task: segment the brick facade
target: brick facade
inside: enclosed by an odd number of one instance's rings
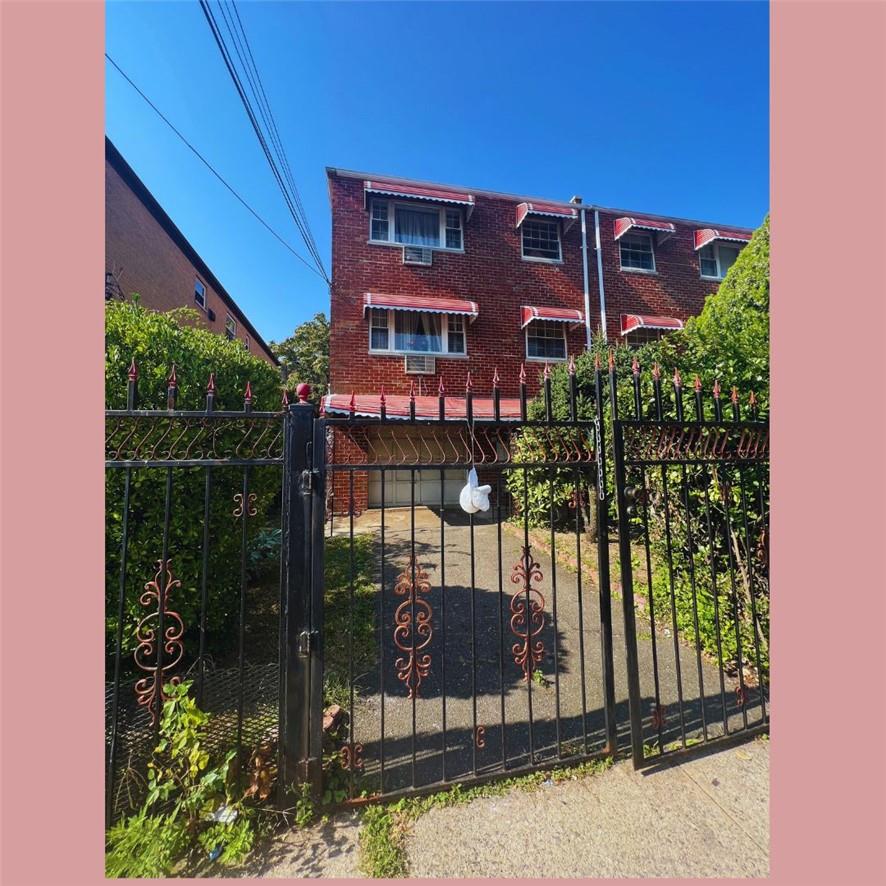
[[[387,393],[407,394],[414,378],[418,393],[435,394],[441,377],[448,394],[462,396],[468,369],[472,374],[475,395],[488,397],[494,368],[499,369],[503,397],[517,396],[520,365],[525,362],[531,395],[537,388],[540,365],[525,358],[525,337],[520,324],[520,305],[551,306],[584,310],[581,222],[577,221],[561,237],[562,262],[556,264],[522,259],[521,232],[515,225],[516,207],[527,198],[473,191],[475,202],[471,217],[463,226],[464,253],[435,251],[431,267],[404,265],[400,246],[369,244],[369,215],[364,199],[364,175],[329,170],[329,187],[332,215],[332,270],[330,358],[332,391],[341,394],[378,392],[383,384]],[[709,223],[672,219],[676,233],[655,243],[655,272],[621,270],[619,244],[614,238],[615,220],[632,212],[599,210],[600,239],[609,341],[620,341],[620,315],[630,313],[661,315],[683,320],[700,312],[706,296],[717,290],[717,281],[701,278],[693,232]],[[363,311],[364,292],[465,299],[478,302],[479,316],[467,326],[467,356],[437,356],[434,376],[412,376],[405,373],[403,356],[369,354],[369,322]],[[590,315],[594,333],[599,329],[600,311],[593,206],[586,206]],[[570,328],[567,340],[569,353],[580,353],[585,347],[585,327]]]
[[[230,315],[237,322],[236,338],[246,343],[253,354],[276,366],[276,361],[267,345],[243,313],[112,144],[106,139],[105,249],[106,275],[106,296],[129,298],[132,293],[139,293],[141,304],[153,310],[166,311],[181,307],[192,307],[200,312],[200,325],[224,336],[226,316]],[[198,278],[205,288],[206,310],[201,309],[194,299],[195,283]]]

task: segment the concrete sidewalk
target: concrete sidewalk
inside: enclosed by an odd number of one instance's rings
[[[406,842],[411,877],[766,877],[769,870],[769,742],[754,740],[713,752],[698,751],[678,764],[638,773],[624,760],[604,773],[527,791],[516,789],[503,796],[476,800],[466,805],[432,810],[416,821]],[[253,876],[282,877],[358,877],[359,816],[352,812],[317,827],[291,833],[275,841],[248,873]]]

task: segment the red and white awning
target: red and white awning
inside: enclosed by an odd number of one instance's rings
[[[752,236],[750,232],[706,228],[695,231],[695,250],[699,250],[713,242],[719,240],[723,241],[745,243],[749,242]]]
[[[568,323],[576,326],[584,323],[584,315],[580,310],[555,307],[541,306],[521,306],[521,330],[534,320],[543,320]]]
[[[554,204],[531,202],[525,202],[518,205],[516,209],[516,227],[519,228],[527,216],[556,219],[562,221],[564,233],[575,223],[578,216],[576,208]]]
[[[379,418],[381,411],[380,395],[376,394],[328,394],[323,397],[323,407],[327,414],[351,415],[351,401],[353,395],[355,417]],[[410,419],[410,397],[406,395],[385,395],[385,414],[387,419]],[[435,396],[415,396],[415,416],[419,419],[439,419],[439,399]],[[445,401],[445,420],[465,421],[467,417],[466,399],[446,396]],[[472,414],[475,419],[494,419],[494,401],[490,398],[473,397],[472,402]],[[519,420],[521,415],[519,398],[500,398],[499,413],[501,420]]]
[[[466,219],[470,218],[474,205],[474,198],[471,194],[433,187],[415,185],[396,181],[375,181],[365,180],[364,185],[364,201],[368,209],[368,195],[375,194],[461,206],[465,209]]]
[[[372,293],[366,292],[364,296],[363,316],[370,308],[463,315],[469,317],[471,321],[476,318],[479,312],[477,303],[473,301],[442,297],[426,297],[414,295]]]
[[[660,316],[629,314],[622,314],[620,318],[621,324],[621,334],[626,335],[631,332],[641,329],[670,330],[678,330],[683,328],[683,321],[675,318]]]
[[[614,239],[617,240],[632,229],[657,233],[663,239],[675,233],[675,227],[673,223],[665,221],[645,218],[633,217],[623,217],[616,220],[614,226]]]

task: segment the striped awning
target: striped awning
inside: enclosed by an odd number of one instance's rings
[[[683,321],[676,318],[661,316],[630,314],[622,314],[620,318],[621,324],[621,334],[626,335],[631,332],[641,329],[670,330],[678,330],[683,328]]]
[[[412,295],[373,293],[368,292],[364,294],[363,316],[370,308],[463,315],[468,317],[472,320],[476,318],[479,312],[478,305],[473,301],[442,297],[428,297]]]
[[[632,229],[653,232],[665,236],[675,233],[675,227],[673,223],[665,221],[653,219],[634,217],[623,217],[616,220],[614,224],[614,239],[617,240]]]
[[[368,208],[368,195],[374,194],[460,206],[465,209],[466,218],[470,218],[474,205],[474,196],[468,193],[454,191],[442,188],[423,186],[390,180],[386,181],[366,180],[364,184],[364,199]]]
[[[572,207],[555,204],[532,202],[523,202],[516,207],[516,227],[519,228],[528,216],[555,219],[562,221],[564,233],[574,224],[578,216],[577,210]]]
[[[521,306],[521,330],[534,320],[543,320],[568,323],[574,325],[584,324],[584,315],[580,310],[545,306]]]
[[[723,241],[743,243],[749,242],[752,236],[750,232],[707,228],[695,230],[695,250],[699,250],[704,247],[715,241]]]

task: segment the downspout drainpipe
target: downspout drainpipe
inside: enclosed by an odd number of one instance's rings
[[[587,246],[586,210],[582,207],[581,214],[582,250],[583,266],[584,302],[586,337],[586,349],[590,351],[592,343],[591,321],[590,312],[589,277]]]
[[[595,208],[594,213],[595,235],[595,244],[597,264],[598,285],[599,293],[601,330],[603,335],[604,341],[608,341],[607,329],[606,308],[602,261],[600,230],[599,215],[599,211]],[[586,284],[586,294],[587,292],[587,282]]]

